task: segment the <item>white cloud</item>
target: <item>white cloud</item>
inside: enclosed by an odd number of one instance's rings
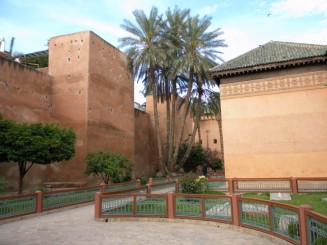
[[[270,10],[271,14],[275,14],[280,15],[284,17],[299,17],[314,14],[326,14],[327,16],[327,1],[325,0],[280,0],[280,1],[272,3]]]
[[[207,6],[203,8],[198,11],[199,15],[201,16],[213,14],[217,10],[218,6],[216,3],[215,5],[211,6]]]

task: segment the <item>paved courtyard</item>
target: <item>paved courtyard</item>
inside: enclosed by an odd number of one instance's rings
[[[82,207],[71,209],[41,216],[31,218],[0,225],[0,245],[22,244],[26,245],[37,244],[44,244],[48,245],[57,244],[63,245],[64,244],[93,244],[138,244],[142,245],[163,244],[177,245],[186,244],[199,244],[203,245],[216,244],[252,244],[261,245],[277,244],[276,242],[254,235],[241,232],[235,230],[218,227],[195,224],[176,223],[164,222],[125,221],[119,222],[98,222],[93,220],[94,210],[94,205],[90,205]]]

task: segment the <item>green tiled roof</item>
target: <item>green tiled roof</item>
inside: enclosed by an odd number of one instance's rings
[[[255,67],[257,66],[271,64],[290,61],[315,57],[323,56],[327,56],[327,45],[322,45],[306,44],[286,42],[271,41],[233,59],[215,67],[211,69],[211,72],[221,72],[238,69],[245,68]]]

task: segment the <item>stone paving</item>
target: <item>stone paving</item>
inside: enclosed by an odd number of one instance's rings
[[[168,222],[154,222],[136,221],[104,222],[94,221],[94,204],[82,207],[66,210],[54,213],[25,219],[0,225],[0,244],[3,245],[25,244],[23,245],[40,244],[48,244],[46,245],[58,244],[62,245],[69,244],[75,245],[76,244],[132,244],[148,245],[157,244],[195,244],[207,245],[212,244],[231,244],[235,245],[242,244],[263,244],[268,245],[281,243],[286,244],[281,240],[275,239],[271,240],[267,235],[260,236],[241,232],[242,228],[238,230],[222,228],[232,226],[214,223],[217,226],[210,226],[198,224],[191,220],[181,221],[190,223],[176,223],[176,219]],[[165,219],[158,219],[162,221]]]

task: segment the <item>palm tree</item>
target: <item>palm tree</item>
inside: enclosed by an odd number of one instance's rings
[[[162,16],[158,14],[158,9],[153,6],[148,17],[146,15],[143,10],[136,10],[132,12],[138,25],[135,25],[131,22],[125,19],[121,27],[132,35],[131,36],[118,39],[121,43],[120,47],[128,47],[125,51],[127,55],[131,60],[133,65],[134,76],[139,80],[137,81],[144,79],[145,75],[147,77],[150,85],[153,97],[154,117],[157,140],[158,152],[158,161],[160,167],[168,172],[167,166],[163,163],[159,120],[157,104],[158,103],[157,88],[156,74],[158,67],[162,66],[167,58],[167,55],[164,48],[163,49],[162,35],[164,28],[164,24],[162,20]]]
[[[167,62],[167,75],[169,75],[167,81],[170,80],[170,85],[168,90],[168,83],[167,86],[166,96],[167,110],[167,126],[166,157],[167,163],[170,169],[173,169],[172,160],[171,162],[174,147],[175,137],[175,130],[176,112],[177,90],[181,83],[185,82],[179,75],[182,68],[182,58],[183,54],[182,41],[181,37],[186,28],[186,24],[185,20],[189,16],[190,10],[188,9],[181,10],[176,5],[173,11],[169,8],[166,12],[167,23],[166,27],[165,38],[170,45],[169,46],[170,58]]]
[[[211,18],[206,16],[202,18],[197,16],[193,17],[189,17],[186,23],[186,28],[181,37],[183,44],[183,59],[184,69],[188,71],[188,86],[185,98],[187,103],[189,102],[195,74],[198,78],[198,82],[201,87],[205,81],[201,80],[205,77],[210,77],[209,73],[209,69],[215,65],[215,59],[223,60],[217,55],[222,53],[216,48],[228,46],[223,42],[225,41],[217,38],[223,33],[219,28],[210,32],[207,31],[211,23]],[[181,144],[187,113],[188,104],[186,105],[182,114],[182,118],[181,129],[177,138],[177,142],[172,159],[173,164],[176,165],[177,158],[180,144]],[[194,140],[193,133],[188,145],[192,147]],[[198,112],[195,125],[196,128],[199,120],[199,112]],[[198,111],[202,107],[198,104]],[[183,159],[187,158],[187,154]]]

